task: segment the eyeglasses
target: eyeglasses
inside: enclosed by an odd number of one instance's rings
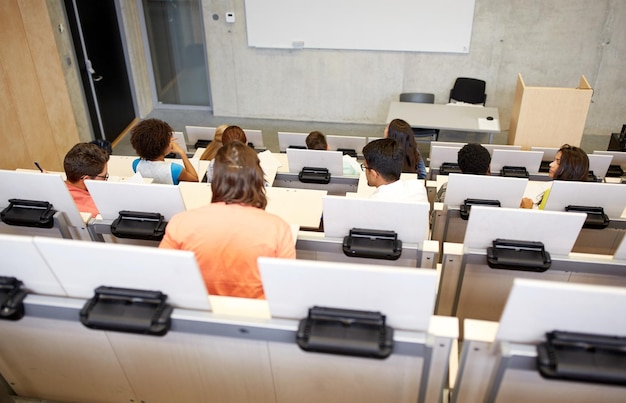
[[[107,181],[109,178],[109,174],[107,173],[104,175],[97,175],[94,177],[99,178],[100,178],[104,180],[105,181]]]
[[[360,166],[363,172],[364,171],[369,170],[373,168],[368,167],[363,164],[360,165]]]

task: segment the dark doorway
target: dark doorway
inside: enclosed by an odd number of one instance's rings
[[[64,0],[73,40],[92,125],[96,139],[101,138],[113,142],[132,122],[136,117],[118,21],[115,4],[115,0]]]

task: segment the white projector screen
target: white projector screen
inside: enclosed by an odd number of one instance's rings
[[[245,7],[248,43],[250,47],[296,49],[300,48],[405,51],[426,52],[469,53],[475,3],[475,0],[315,0],[245,0]]]

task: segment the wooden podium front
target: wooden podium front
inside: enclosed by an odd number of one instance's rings
[[[558,148],[565,144],[580,146],[590,103],[593,91],[585,77],[581,76],[578,88],[532,87],[526,86],[521,75],[518,73],[518,79],[513,107],[508,140],[508,144],[519,145],[524,149],[529,149],[533,146],[542,147],[554,147]]]

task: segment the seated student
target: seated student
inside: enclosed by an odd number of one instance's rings
[[[213,160],[216,154],[218,149],[223,145],[222,139],[223,131],[229,126],[224,124],[219,126],[215,130],[214,137],[200,157],[200,160]]]
[[[63,164],[66,177],[66,185],[77,206],[79,211],[89,213],[94,217],[100,214],[84,183],[85,179],[96,180],[107,180],[109,176],[108,171],[107,163],[109,159],[109,154],[97,145],[90,143],[78,143],[71,148],[65,156]]]
[[[318,131],[311,131],[305,140],[306,145],[307,149],[316,150],[329,150],[326,138],[324,134]],[[343,155],[343,175],[359,175],[358,164],[356,163],[356,159],[348,155]]]
[[[247,145],[238,141],[223,144],[215,157],[214,176],[211,183],[212,199],[209,205],[177,214],[169,221],[160,248],[166,248],[193,251],[204,279],[209,294],[248,298],[264,298],[264,293],[256,258],[262,256],[271,257],[296,258],[295,246],[290,226],[281,218],[265,211],[267,202],[264,185],[264,175],[256,152]]]
[[[384,133],[384,138],[391,138],[396,140],[403,151],[404,155],[402,172],[409,173],[417,173],[419,179],[425,179],[427,175],[425,165],[417,146],[411,126],[405,121],[401,119],[393,119],[386,127]]]
[[[222,140],[222,146],[227,144],[233,141],[239,141],[243,143],[243,144],[247,144],[247,138],[245,132],[238,126],[227,126],[223,131],[221,136]],[[214,159],[212,159],[208,166],[207,171],[202,181],[203,182],[212,182],[214,166]]]
[[[132,128],[130,142],[140,158],[134,161],[132,165],[134,171],[139,173],[144,177],[153,179],[153,183],[162,184],[172,184],[176,185],[181,181],[197,182],[199,177],[184,151],[173,138],[173,130],[169,124],[159,119],[145,119]],[[165,156],[170,153],[174,153],[180,155],[184,166],[177,163],[165,161]]]
[[[363,153],[365,161],[362,167],[365,171],[367,182],[369,186],[374,186],[378,189],[369,197],[372,199],[396,201],[408,201],[415,202],[428,201],[426,189],[423,183],[417,180],[400,180],[404,157],[404,153],[398,142],[390,138],[385,138],[372,141],[363,148]]]
[[[556,152],[554,161],[549,164],[549,176],[554,180],[579,181],[583,182],[588,180],[589,166],[589,159],[585,151],[578,147],[572,146],[565,144]],[[534,205],[537,205],[539,209],[544,209],[551,189],[548,189],[540,195],[535,204],[530,198],[523,198],[520,207],[525,208],[533,208]]]
[[[486,175],[490,175],[490,168],[491,156],[486,148],[477,143],[468,143],[459,150],[457,160],[459,168],[463,174]],[[441,187],[437,193],[435,201],[438,202],[444,202],[447,189],[447,182],[441,185]]]

